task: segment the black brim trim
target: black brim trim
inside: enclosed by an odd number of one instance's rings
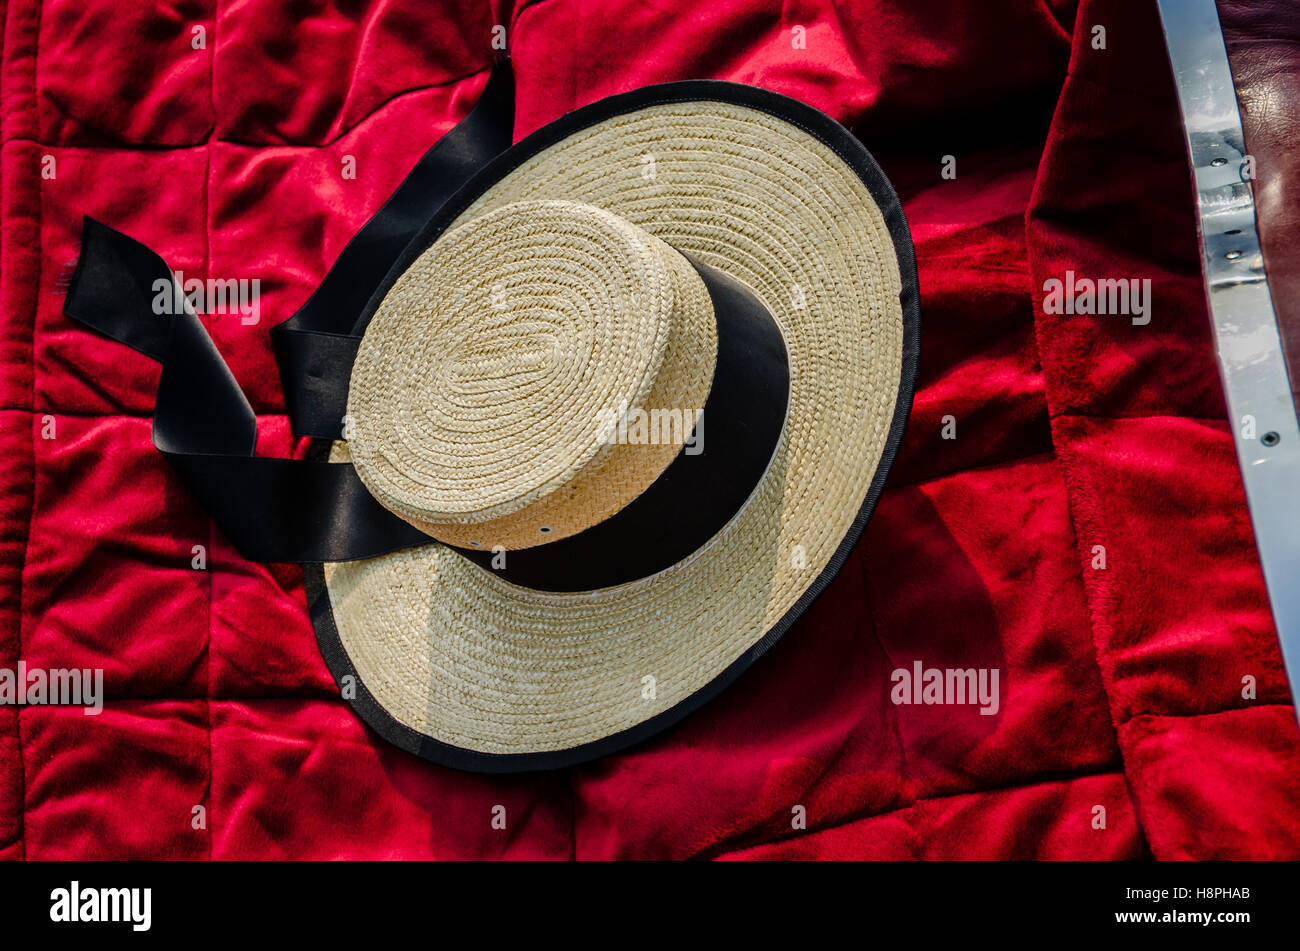
[[[493,160],[448,201],[411,244],[370,301],[357,329],[361,330],[399,275],[477,198],[528,159],[578,131],[618,115],[656,105],[690,101],[713,101],[752,108],[793,124],[832,149],[862,180],[884,216],[898,260],[904,333],[899,387],[889,433],[869,490],[854,521],[826,567],[778,622],[713,680],[673,707],[621,732],[568,749],[528,753],[496,754],[464,749],[432,739],[394,719],[369,692],[342,645],[335,622],[321,564],[303,565],[306,596],[322,655],[337,684],[351,676],[358,695],[350,703],[366,723],[387,742],[431,762],[466,771],[497,774],[557,769],[589,761],[632,747],[671,727],[718,695],[776,644],[830,583],[843,566],[858,541],[878,501],[899,446],[911,408],[919,359],[919,292],[913,244],[902,206],[890,183],[868,151],[847,129],[825,114],[805,104],[766,90],[721,81],[701,80],[652,86],[602,100],[573,112],[540,129]],[[312,451],[318,459],[328,454],[329,443],[317,440]]]

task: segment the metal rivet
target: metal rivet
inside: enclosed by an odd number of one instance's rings
[[[1242,233],[1241,229],[1232,229],[1223,233],[1227,236],[1233,236],[1238,235]]]
[[[1212,160],[1210,164],[1214,167],[1221,167],[1227,164],[1227,159],[1220,157]]]
[[[1277,445],[1280,441],[1280,435],[1275,431],[1270,431],[1262,435],[1261,442],[1265,447],[1272,447]]]
[[[1225,259],[1230,261],[1239,259],[1242,255],[1242,251],[1233,249],[1229,251],[1224,255]]]

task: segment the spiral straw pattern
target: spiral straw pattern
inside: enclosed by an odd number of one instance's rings
[[[904,333],[899,266],[885,219],[862,180],[832,149],[803,130],[764,111],[707,101],[651,105],[592,125],[523,163],[466,210],[454,225],[470,224],[520,201],[564,199],[599,207],[752,287],[780,323],[791,361],[791,394],[786,426],[773,462],[741,512],[700,551],[658,575],[613,588],[573,594],[536,592],[516,586],[437,543],[363,561],[325,565],[325,578],[340,640],[363,683],[388,714],[420,733],[462,748],[494,754],[563,750],[618,733],[675,706],[717,677],[786,614],[828,563],[858,515],[881,460],[900,387]],[[504,281],[525,262],[504,255],[483,266],[483,282]],[[419,320],[425,305],[419,298],[392,299],[394,319]],[[464,491],[483,510],[500,503],[498,482]],[[339,442],[332,458],[348,459],[349,446]]]
[[[565,200],[509,203],[448,232],[412,264],[387,294],[367,329],[354,367],[348,401],[351,458],[367,488],[383,505],[440,540],[462,547],[519,549],[573,535],[617,512],[655,480],[678,453],[681,444],[610,442],[604,424],[628,407],[693,409],[705,405],[716,360],[716,328],[708,293],[696,270],[678,252],[629,222],[596,207]]]

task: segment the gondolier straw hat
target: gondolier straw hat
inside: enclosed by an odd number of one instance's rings
[[[899,201],[866,149],[844,128],[813,108],[761,89],[720,82],[671,83],[614,96],[573,112],[511,145],[509,68],[498,66],[474,112],[425,157],[386,206],[354,239],[308,304],[274,336],[294,431],[317,438],[312,459],[274,460],[253,456],[256,421],[193,313],[183,313],[164,331],[127,322],[145,276],[170,274],[152,251],[89,219],[67,313],[163,361],[153,439],[245,556],[305,564],[308,598],[325,660],[363,718],[387,740],[438,763],[488,772],[554,767],[608,754],[669,726],[729,685],[783,634],[844,563],[877,500],[909,410],[917,362],[918,300],[912,247]]]

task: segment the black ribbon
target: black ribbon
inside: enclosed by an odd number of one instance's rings
[[[351,465],[253,456],[258,430],[255,414],[196,314],[182,298],[182,312],[165,317],[153,313],[154,287],[171,287],[179,298],[174,276],[161,257],[140,243],[91,218],[84,220],[81,256],[65,304],[65,314],[163,363],[152,426],[153,442],[239,552],[248,560],[304,563],[364,558],[432,541],[426,535],[382,507],[365,488]]]
[[[68,316],[163,363],[153,422],[153,441],[241,555],[253,561],[307,563],[365,558],[431,542],[431,538],[384,508],[369,494],[351,464],[253,457],[257,431],[256,416],[196,314],[188,307],[169,267],[155,251],[112,228],[86,216],[79,260],[63,309]],[[345,247],[321,284],[295,315],[270,332],[294,434],[338,438],[341,434],[351,367],[361,337],[353,332],[356,319],[399,255],[437,209],[487,163],[512,144],[514,82],[508,58],[494,64],[482,95],[469,114],[425,153],[394,194]],[[159,280],[171,288],[180,313],[160,315],[153,310]]]
[[[420,160],[389,199],[349,242],[323,280],[299,311],[270,332],[282,380],[292,430],[295,434],[340,439],[351,369],[361,338],[354,325],[398,257],[429,219],[474,174],[512,144],[515,88],[508,58],[495,64],[480,99],[464,120],[443,136]]]
[[[241,555],[253,561],[311,563],[366,558],[435,541],[382,506],[370,495],[351,464],[255,457],[257,426],[252,408],[160,255],[105,224],[85,218],[81,256],[63,309],[66,315],[163,363],[153,422],[153,441]],[[631,581],[667,568],[696,551],[734,516],[757,485],[779,442],[788,402],[789,372],[784,342],[773,318],[751,292],[722,273],[691,259],[711,295],[718,329],[718,354],[698,455],[683,450],[646,491],[614,516],[572,537],[508,554],[499,575],[519,585],[551,591],[587,590]],[[482,97],[468,116],[428,151],[392,196],[348,244],[317,289],[294,316],[271,332],[294,434],[339,439],[352,364],[368,316],[434,216],[479,171],[510,146],[514,94],[507,60],[494,67]],[[180,313],[159,316],[153,309],[159,286],[171,287]],[[458,548],[467,558],[492,569],[493,552]]]

